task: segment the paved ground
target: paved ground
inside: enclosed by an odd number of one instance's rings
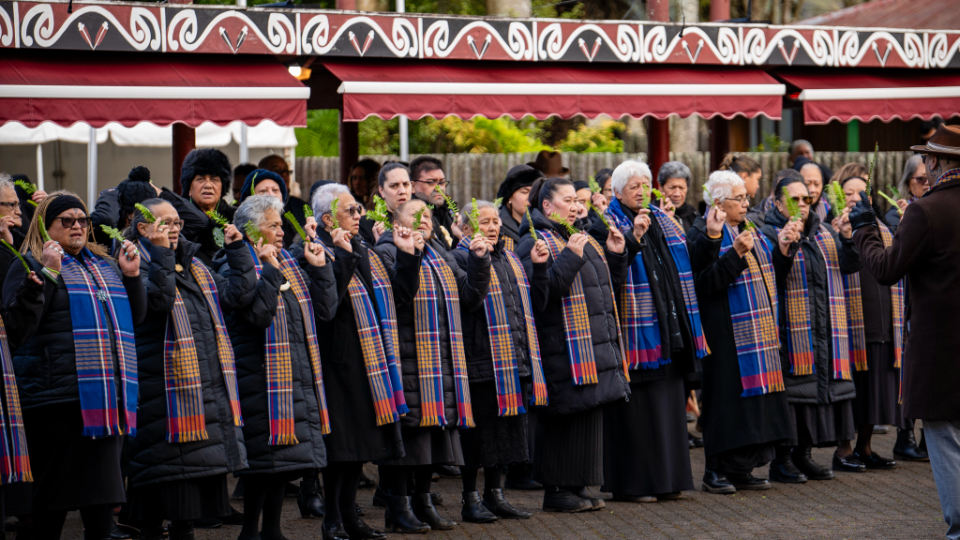
[[[574,539],[623,538],[768,539],[772,538],[877,539],[942,538],[945,530],[929,463],[903,463],[896,471],[855,474],[838,473],[835,481],[811,482],[799,486],[775,484],[773,489],[763,492],[748,492],[722,496],[697,491],[687,493],[687,500],[640,505],[608,502],[605,510],[583,514],[561,515],[539,511],[543,492],[507,491],[508,500],[518,506],[537,510],[531,520],[503,521],[488,525],[460,524],[454,531],[428,533],[428,539]],[[284,533],[291,540],[314,540],[320,538],[319,521],[300,519],[294,499],[286,499]],[[441,512],[449,518],[459,520],[460,479],[441,479],[438,488],[446,500]],[[239,526],[226,526],[218,529],[197,532],[197,540],[235,540],[239,532]],[[369,506],[373,489],[360,491],[359,500],[368,509],[366,521],[377,527],[383,527],[383,510]],[[883,456],[891,457],[895,437],[891,434],[874,436],[874,446]],[[70,515],[64,539],[82,539],[78,515]],[[691,452],[695,480],[703,473],[704,459],[702,448]],[[814,457],[820,464],[829,464],[833,449],[814,450]],[[367,474],[375,477],[376,469],[368,466]],[[234,501],[236,507],[242,510],[242,503]]]

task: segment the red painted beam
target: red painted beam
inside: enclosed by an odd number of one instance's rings
[[[196,146],[196,138],[195,129],[182,123],[172,124],[172,154],[173,176],[173,189],[174,193],[180,194],[182,189],[180,180],[182,165],[185,158]],[[224,179],[228,182],[233,179]]]

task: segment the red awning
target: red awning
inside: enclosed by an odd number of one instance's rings
[[[338,90],[343,96],[344,120],[359,121],[371,116],[383,118],[405,115],[412,119],[452,115],[464,118],[479,116],[495,118],[505,115],[515,118],[531,115],[541,119],[551,116],[569,117],[581,115],[591,118],[599,115],[666,118],[670,115],[732,118],[738,115],[753,117],[762,114],[772,119],[780,119],[785,87],[762,70],[743,68],[575,65],[546,63],[400,62],[366,61],[362,63],[324,61],[323,65],[342,82]]]
[[[0,125],[14,120],[32,128],[47,120],[66,127],[82,121],[97,128],[114,121],[129,127],[144,121],[163,126],[179,122],[195,127],[206,121],[222,125],[238,120],[251,126],[268,119],[282,126],[306,126],[306,101],[311,91],[290,75],[286,67],[269,57],[245,56],[192,57],[188,55],[114,55],[103,53],[72,54],[68,53],[18,54],[9,50],[0,60]]]
[[[917,70],[871,70],[867,69],[845,70],[813,70],[776,72],[777,76],[800,90],[798,97],[803,103],[805,124],[826,124],[833,120],[848,122],[854,119],[867,122],[877,119],[887,122],[897,119],[906,121],[915,118],[928,119],[934,116],[945,118],[960,115],[960,72],[940,70],[927,71]]]

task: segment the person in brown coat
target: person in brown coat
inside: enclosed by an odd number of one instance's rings
[[[948,526],[947,538],[960,538],[960,391],[960,371],[957,364],[957,352],[960,348],[960,336],[954,323],[960,310],[960,223],[955,210],[960,207],[960,126],[939,126],[926,145],[910,147],[923,156],[932,186],[922,198],[907,207],[890,246],[885,248],[876,225],[876,217],[864,194],[845,219],[855,228],[854,237],[864,265],[882,285],[892,285],[906,276],[910,292],[909,323],[903,363],[903,416],[910,418],[922,419],[931,463],[945,520]]]

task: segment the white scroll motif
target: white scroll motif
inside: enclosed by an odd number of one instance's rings
[[[294,26],[290,20],[285,14],[273,13],[269,15],[267,27],[268,36],[264,35],[259,28],[244,12],[231,10],[223,12],[209,22],[201,35],[197,36],[199,28],[195,9],[182,9],[171,19],[167,29],[167,43],[171,50],[176,51],[182,47],[185,51],[195,51],[201,46],[210,34],[220,28],[222,21],[233,18],[239,19],[250,28],[271,53],[278,54],[293,54],[296,49],[296,35]]]
[[[564,57],[571,46],[579,46],[582,32],[591,31],[597,34],[599,38],[621,62],[638,62],[640,58],[640,39],[634,26],[625,24],[617,25],[616,43],[611,39],[603,28],[594,24],[585,24],[578,26],[564,40],[562,23],[553,23],[546,26],[540,33],[538,40],[538,53],[540,57],[558,60]],[[584,53],[591,62],[595,53],[591,54]]]
[[[142,51],[149,49],[158,51],[161,45],[160,26],[154,13],[145,8],[132,8],[130,24],[132,35],[109,10],[101,6],[86,6],[78,8],[61,24],[59,30],[55,31],[55,21],[52,4],[37,4],[24,15],[21,27],[21,41],[25,47],[32,47],[35,41],[41,47],[52,47],[69,29],[77,27],[73,22],[81,16],[90,13],[96,13],[104,17],[118,32],[135,50]],[[30,33],[30,22],[36,17],[36,23]]]
[[[11,17],[4,8],[0,5],[0,45],[5,46],[10,46],[13,42],[15,31]]]
[[[397,57],[414,57],[418,56],[419,46],[417,30],[411,19],[394,17],[390,36],[381,28],[377,21],[365,16],[359,16],[351,18],[342,24],[334,35],[330,37],[330,24],[326,15],[319,15],[310,19],[303,29],[301,40],[301,48],[305,54],[323,55],[329,53],[337,44],[341,36],[348,32],[354,25],[363,24],[371,28],[381,39],[390,52]]]

